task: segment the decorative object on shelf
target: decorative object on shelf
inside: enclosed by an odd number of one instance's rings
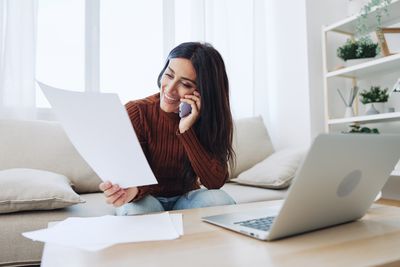
[[[373,11],[375,11],[375,27],[378,32],[382,27],[382,19],[383,15],[389,16],[389,6],[393,0],[371,0],[361,8],[361,12],[357,19],[356,28],[356,36],[361,39],[367,39],[371,40],[369,34],[370,28],[369,30],[368,15]]]
[[[349,125],[349,131],[345,132],[341,132],[344,133],[360,133],[375,134],[379,134],[379,130],[376,128],[372,128],[372,129],[368,127],[362,127],[358,124],[357,123]]]
[[[388,88],[382,89],[378,86],[371,86],[371,87],[368,91],[366,90],[362,90],[364,91],[360,93],[360,100],[362,104],[367,105],[366,110],[366,115],[369,115],[378,114],[384,110],[382,106],[378,111],[376,108],[379,105],[383,105],[383,103],[387,102],[389,97],[388,90]]]
[[[377,102],[372,102],[374,103],[369,103],[365,104],[366,112],[365,110],[365,115],[374,115],[382,113],[380,111],[383,109],[381,105]]]
[[[394,85],[391,91],[390,95],[393,93],[399,93],[400,91],[400,77]]]
[[[400,77],[393,86],[389,94],[389,98],[394,98],[392,97],[393,93],[400,93]],[[393,112],[397,111],[395,107],[387,107],[387,111],[388,113]],[[394,103],[393,100],[392,103]]]
[[[356,86],[351,88],[348,96],[347,101],[340,90],[338,88],[337,90],[342,100],[346,107],[344,117],[353,117],[354,115],[353,109],[352,106],[354,102],[356,96],[358,92],[358,87]]]
[[[387,56],[392,55],[398,53],[400,53],[400,28],[382,28],[378,30],[377,29],[376,34],[378,38],[378,42],[383,56]]]
[[[379,48],[378,43],[375,43],[370,40],[364,39],[356,40],[352,39],[348,39],[345,44],[338,48],[337,51],[337,56],[346,62],[349,60],[355,59],[359,59],[374,58],[379,52]]]

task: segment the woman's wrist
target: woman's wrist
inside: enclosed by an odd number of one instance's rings
[[[182,134],[188,130],[190,129],[188,128],[183,128],[179,127],[179,133]]]
[[[129,194],[130,198],[127,202],[127,203],[129,202],[133,202],[138,195],[139,194],[139,190],[138,187],[132,187],[127,190],[132,191],[128,193],[131,193]]]

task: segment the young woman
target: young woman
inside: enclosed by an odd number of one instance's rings
[[[140,100],[132,101],[126,104],[126,108],[145,155],[159,184],[121,189],[118,185],[104,182],[99,185],[106,198],[106,202],[115,206],[119,215],[130,215],[169,210],[194,208],[220,205],[235,204],[234,200],[226,193],[220,189],[228,179],[228,161],[232,167],[235,159],[232,147],[233,126],[229,100],[229,85],[224,63],[220,53],[209,44],[193,42],[180,44],[171,51],[164,66],[158,78],[159,93]],[[191,113],[181,119],[178,113],[181,101],[191,106]],[[200,190],[200,185],[206,187]]]

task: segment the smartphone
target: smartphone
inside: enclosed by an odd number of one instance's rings
[[[179,116],[182,118],[188,116],[191,112],[192,109],[190,104],[189,104],[185,102],[181,102],[179,106]]]

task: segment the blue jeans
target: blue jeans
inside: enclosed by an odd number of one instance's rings
[[[116,214],[119,216],[124,216],[144,214],[148,213],[164,211],[188,209],[206,207],[214,206],[235,204],[235,202],[227,193],[222,190],[216,190],[198,189],[189,192],[181,196],[169,197],[156,197],[149,195],[138,201],[125,204],[120,207],[116,208]]]

